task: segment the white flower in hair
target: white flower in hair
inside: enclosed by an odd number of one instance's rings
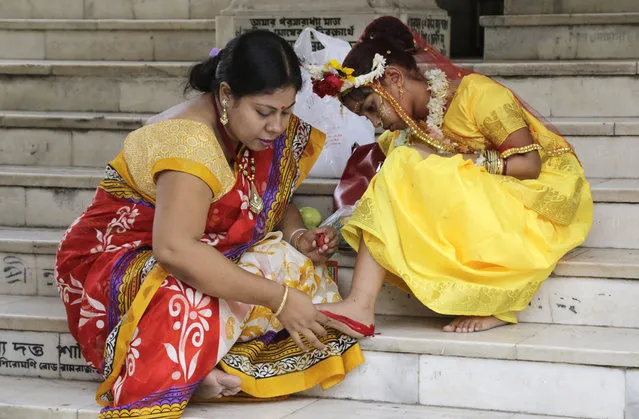
[[[327,94],[336,96],[338,93],[342,93],[353,88],[357,88],[371,84],[376,80],[383,76],[386,68],[386,60],[381,54],[375,54],[373,60],[372,69],[369,73],[355,77],[352,74],[355,70],[346,67],[342,67],[340,63],[335,60],[331,60],[328,64],[322,66],[314,65],[309,65],[305,66],[310,75],[313,80],[314,86],[314,91],[322,97]]]
[[[373,61],[372,69],[369,73],[356,77],[353,87],[357,88],[371,83],[380,78],[384,75],[386,67],[386,58],[379,54],[375,54]]]

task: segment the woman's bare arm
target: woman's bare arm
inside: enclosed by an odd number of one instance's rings
[[[321,349],[326,348],[316,336],[325,336],[326,332],[322,325],[327,321],[325,316],[316,310],[309,296],[296,289],[288,289],[288,299],[284,300],[284,286],[276,282],[250,273],[230,261],[216,249],[200,241],[206,226],[207,218],[212,196],[212,192],[205,182],[194,176],[180,172],[168,171],[160,174],[157,180],[156,208],[153,229],[153,252],[159,263],[173,276],[191,286],[208,295],[248,304],[265,306],[276,312],[282,303],[286,302],[277,318],[299,347],[306,350],[306,346],[302,340],[302,335],[315,347]]]
[[[194,176],[182,172],[168,171],[160,174],[157,180],[156,208],[153,229],[153,252],[159,263],[171,274],[182,281],[208,295],[250,304],[262,305],[277,310],[283,294],[283,287],[276,283],[254,275],[240,268],[214,248],[200,241],[205,229],[212,193],[206,183]]]

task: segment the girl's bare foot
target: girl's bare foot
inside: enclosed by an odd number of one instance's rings
[[[316,306],[318,310],[327,312],[350,319],[354,323],[359,323],[365,328],[374,325],[374,308],[367,310],[348,300],[345,300],[337,303],[319,304]],[[365,337],[362,333],[355,330],[346,323],[330,317],[326,325],[343,333],[358,339]]]
[[[214,368],[201,382],[194,393],[194,397],[205,400],[208,399],[219,398],[225,396],[232,396],[240,392],[241,378],[226,373],[218,368]]]
[[[507,322],[500,320],[493,316],[460,316],[447,325],[442,328],[444,332],[470,333],[488,330],[494,328],[508,324]]]

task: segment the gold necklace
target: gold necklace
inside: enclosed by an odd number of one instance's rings
[[[387,100],[401,119],[408,125],[413,135],[431,147],[438,151],[452,153],[456,153],[456,148],[452,145],[446,144],[435,139],[424,131],[413,119],[408,116],[396,100],[378,83],[372,83],[371,88],[383,98]]]
[[[257,215],[262,212],[264,208],[264,204],[263,200],[259,194],[257,188],[255,184],[255,178],[256,168],[254,159],[251,155],[250,160],[251,174],[247,169],[248,163],[242,166],[241,169],[243,175],[249,182],[249,201],[248,205],[250,211]]]

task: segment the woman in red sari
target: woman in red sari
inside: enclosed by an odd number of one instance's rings
[[[97,392],[97,401],[104,405],[100,418],[179,418],[191,397],[210,399],[242,393],[259,398],[279,397],[319,385],[326,388],[342,380],[345,374],[364,360],[356,340],[323,326],[327,320],[314,304],[340,301],[337,288],[322,262],[337,248],[337,234],[331,229],[304,230],[299,211],[289,200],[312,167],[324,144],[324,135],[290,114],[302,82],[298,59],[286,41],[269,32],[256,31],[235,38],[221,52],[191,69],[189,87],[203,94],[166,111],[126,137],[123,150],[109,165],[92,204],[68,229],[57,253],[56,281],[66,307],[70,331],[79,343],[86,361],[105,376]]]

